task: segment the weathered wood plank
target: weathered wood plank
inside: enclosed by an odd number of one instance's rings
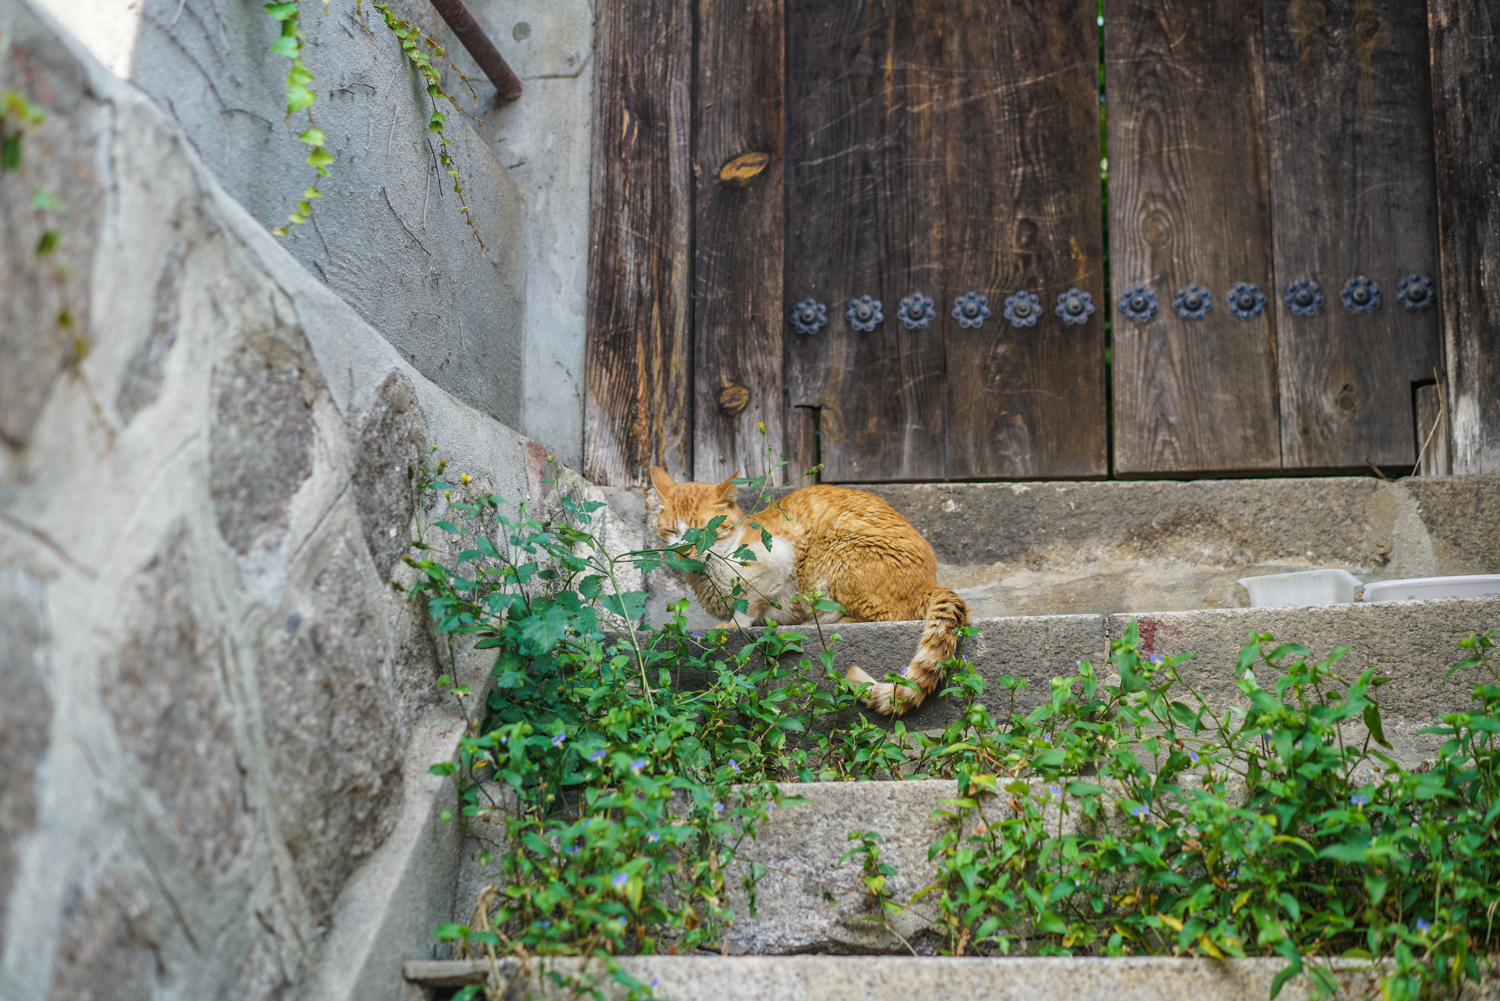
[[[1098,127],[1096,4],[1088,0],[1048,3],[1013,0],[947,0],[944,42],[945,200],[945,287],[939,314],[946,326],[947,374],[946,470],[948,479],[1101,476],[1107,473],[1103,290]],[[1058,296],[1074,286],[1090,294],[1097,311],[1081,325],[1064,324],[1053,312]],[[957,297],[972,290],[988,296],[993,315],[978,328],[964,328],[949,314]],[[1042,315],[1032,326],[1016,327],[1002,317],[1005,298],[1022,289],[1039,295]]]
[[[788,0],[787,11],[786,298],[791,302],[812,298],[827,304],[828,324],[815,334],[786,333],[788,405],[819,407],[824,481],[943,479],[944,352],[941,322],[910,331],[896,318],[901,298],[920,292],[938,299],[942,285],[941,49],[944,30],[942,0]],[[851,299],[867,294],[883,303],[884,320],[870,332],[856,331],[844,317]]]
[[[1224,0],[1186,5],[1167,0],[1105,0],[1105,38],[1113,336],[1116,471],[1124,475],[1270,469],[1280,466],[1276,357],[1277,335],[1271,246],[1260,4]],[[1226,296],[1238,282],[1258,285],[1267,298],[1262,315],[1245,321],[1230,313]],[[1173,310],[1174,292],[1194,282],[1212,291],[1213,309],[1200,319],[1184,319]],[[1156,292],[1159,310],[1145,322],[1129,318],[1117,305],[1123,292],[1139,283]]]
[[[1431,54],[1438,216],[1442,265],[1440,282],[1447,393],[1450,407],[1454,473],[1500,472],[1500,101],[1496,100],[1494,81],[1500,73],[1500,0],[1430,0]]]
[[[698,64],[694,111],[695,160],[694,375],[694,479],[717,482],[740,471],[753,477],[765,471],[768,446],[777,461],[784,457],[783,337],[787,327],[783,311],[784,238],[783,131],[783,41],[785,29],[782,0],[755,0],[733,4],[698,0]],[[772,485],[783,483],[784,468],[773,473]]]
[[[1436,383],[1416,388],[1415,423],[1415,432],[1418,451],[1417,476],[1443,476],[1452,474],[1452,466],[1448,416],[1443,406],[1442,391]]]
[[[1304,276],[1321,284],[1327,304],[1312,317],[1295,316],[1277,301],[1282,453],[1285,468],[1408,467],[1414,463],[1412,383],[1428,379],[1439,358],[1437,311],[1407,312],[1396,300],[1398,279],[1413,272],[1432,277],[1438,270],[1426,13],[1426,4],[1409,0],[1294,0],[1289,5],[1268,4],[1265,28],[1274,246],[1278,290]],[[1339,297],[1346,280],[1367,275],[1381,288],[1381,307],[1362,316],[1344,309]]]
[[[690,107],[693,66],[692,0],[643,0],[635,4],[600,3],[597,14],[588,325],[586,375],[585,476],[610,486],[643,483],[651,464],[662,464],[676,478],[692,474],[690,296],[692,217]]]

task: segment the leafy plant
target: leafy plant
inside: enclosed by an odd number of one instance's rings
[[[523,506],[512,520],[492,494],[462,499],[469,477],[447,483],[442,463],[411,470],[419,513],[441,496],[445,517],[429,525],[420,513],[417,552],[407,560],[422,575],[410,592],[425,602],[439,633],[495,653],[483,717],[472,719],[456,759],[433,769],[456,779],[465,818],[489,817],[504,823],[504,848],[494,860],[496,881],[470,923],[444,925],[436,934],[474,956],[614,955],[722,948],[732,871],[745,871],[741,885],[754,907],[756,882],[765,870],[749,862],[735,870],[740,847],[788,797],[776,780],[818,776],[865,777],[892,771],[907,758],[898,738],[853,713],[859,693],[834,670],[826,641],[815,657],[805,655],[809,634],[770,629],[732,643],[726,630],[689,631],[682,601],[659,629],[642,625],[645,594],[624,587],[628,570],[703,570],[716,538],[715,526],[689,534],[687,547],[608,555],[590,530],[600,504],[561,493],[556,517],[536,518]],[[811,733],[816,719],[859,719],[833,736]],[[447,675],[438,683],[461,698],[471,694]],[[453,545],[420,542],[430,535]]]
[[[286,58],[291,62],[286,79],[286,119],[299,112],[306,111],[308,127],[298,135],[298,140],[312,148],[304,160],[315,172],[312,184],[305,188],[285,224],[271,229],[275,236],[287,236],[291,227],[311,221],[313,201],[324,197],[318,186],[322,179],[331,176],[329,168],[337,159],[327,147],[327,135],[317,125],[312,112],[317,96],[312,86],[316,78],[302,58],[305,36],[300,27],[300,0],[264,4],[265,12],[282,27],[268,53]],[[461,196],[463,189],[461,176],[449,152],[450,144],[442,128],[447,119],[439,110],[438,99],[443,99],[462,112],[462,107],[442,88],[441,77],[419,45],[424,43],[435,58],[448,59],[446,51],[436,40],[390,12],[388,5],[374,3],[384,23],[397,39],[409,63],[424,81],[432,106],[428,129],[439,137],[439,161],[453,179],[453,190]],[[460,209],[483,256],[486,250],[466,202],[461,201]],[[449,66],[465,85],[477,105],[477,96],[467,77],[448,60]],[[331,0],[322,0],[326,14]]]
[[[308,128],[298,135],[298,140],[312,148],[304,162],[315,169],[314,182],[306,188],[296,203],[296,210],[289,215],[288,224],[301,224],[310,221],[312,200],[324,197],[318,189],[319,182],[330,175],[329,166],[337,159],[326,148],[326,136],[313,119],[312,106],[316,100],[316,93],[311,86],[315,78],[301,57],[305,37],[300,27],[300,9],[298,0],[263,5],[266,13],[281,25],[281,32],[268,52],[289,59],[291,64],[285,79],[287,120],[299,111],[306,111]],[[273,235],[284,236],[289,232],[288,225],[283,225],[272,229]],[[326,11],[329,0],[322,0]]]
[[[427,93],[431,102],[431,113],[427,129],[439,139],[438,159],[453,181],[453,191],[462,197],[463,187],[461,175],[449,152],[450,144],[445,132],[446,117],[440,110],[439,100],[445,100],[454,108],[467,115],[456,100],[442,88],[440,74],[432,65],[430,56],[422,51],[421,44],[426,44],[433,57],[447,59],[446,51],[435,39],[424,34],[410,23],[394,15],[387,4],[377,2],[372,5],[380,14],[384,22],[398,40],[409,63],[425,82]],[[479,234],[466,201],[461,201],[460,209],[483,256],[486,256],[484,243]],[[467,78],[449,60],[449,65],[469,89],[477,104],[477,98]]]
[[[1500,842],[1493,827],[1500,814],[1499,685],[1475,685],[1475,711],[1447,715],[1431,732],[1447,738],[1430,770],[1409,771],[1378,749],[1385,744],[1376,691],[1386,681],[1372,668],[1349,678],[1336,671],[1345,647],[1318,661],[1306,647],[1255,634],[1239,655],[1236,677],[1245,704],[1216,711],[1177,670],[1187,658],[1144,657],[1135,624],[1110,649],[1118,683],[1101,684],[1088,662],[1072,676],[1053,680],[1050,701],[982,739],[999,767],[968,776],[950,810],[960,826],[931,848],[942,880],[927,892],[936,893],[951,953],[1266,955],[1282,956],[1289,964],[1273,981],[1272,994],[1306,968],[1321,992],[1337,988],[1333,972],[1308,957],[1382,959],[1383,992],[1388,999],[1418,998],[1462,977],[1480,978],[1479,958],[1496,947],[1492,922],[1500,892]],[[1500,682],[1485,654],[1492,640],[1473,635],[1461,644],[1472,653],[1454,671],[1483,667]],[[1257,671],[1275,683],[1262,688]]]

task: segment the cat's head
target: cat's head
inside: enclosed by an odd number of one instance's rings
[[[664,469],[652,466],[651,471],[652,480],[662,500],[662,507],[658,521],[658,531],[664,542],[670,546],[681,542],[685,533],[690,529],[706,527],[715,517],[725,516],[717,537],[723,538],[745,517],[735,501],[736,487],[733,477],[718,484],[691,482],[676,483]]]

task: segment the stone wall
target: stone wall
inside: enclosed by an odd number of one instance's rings
[[[0,91],[21,94],[46,117],[21,131],[21,163],[0,179],[0,650],[0,998],[396,998],[401,959],[435,954],[429,931],[451,914],[457,828],[439,821],[452,789],[426,769],[451,756],[464,722],[457,706],[436,696],[433,679],[445,670],[477,684],[486,662],[434,638],[424,612],[391,586],[411,571],[400,562],[414,514],[406,469],[434,448],[480,489],[545,509],[555,500],[547,451],[444,390],[300,262],[217,181],[181,128],[145,93],[112,75],[29,0],[0,0]],[[603,530],[615,549],[636,543],[634,530],[607,520]]]

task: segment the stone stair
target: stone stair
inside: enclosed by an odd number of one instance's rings
[[[804,956],[677,957],[659,956],[622,958],[619,965],[641,982],[654,985],[657,996],[682,1001],[716,1001],[749,997],[759,1001],[908,1001],[931,998],[985,999],[989,1001],[1032,1001],[1061,998],[1071,1001],[1267,1001],[1272,980],[1285,964],[1279,959],[1255,959],[1224,962],[1164,957],[1116,959],[1066,958],[991,958]],[[409,1001],[441,1001],[462,986],[490,981],[498,985],[497,997],[517,1000],[530,997],[567,998],[568,993],[546,982],[543,971],[596,977],[603,997],[615,1001],[627,993],[609,981],[601,960],[535,960],[529,973],[516,959],[494,965],[480,962],[408,962],[405,969]],[[1379,995],[1378,977],[1367,965],[1341,962],[1333,967],[1341,986],[1339,1000]],[[1279,1001],[1306,1001],[1311,995],[1307,974],[1289,981],[1278,996]],[[1496,991],[1466,991],[1465,1001],[1491,1001]]]
[[[1436,752],[1438,740],[1418,732],[1443,713],[1467,707],[1474,676],[1445,677],[1464,635],[1500,627],[1500,598],[1245,609],[1235,577],[1338,565],[1368,580],[1443,573],[1500,572],[1500,477],[1446,481],[1298,480],[1185,483],[926,485],[875,487],[935,544],[945,583],[966,585],[980,631],[964,652],[988,683],[983,697],[997,719],[1009,712],[1011,694],[997,683],[1002,674],[1027,679],[1014,708],[1025,712],[1046,698],[1050,680],[1087,660],[1102,668],[1111,642],[1136,620],[1146,653],[1199,655],[1182,672],[1215,705],[1241,698],[1233,682],[1237,653],[1252,632],[1303,643],[1321,658],[1340,645],[1352,648],[1342,663],[1350,674],[1375,665],[1393,680],[1380,691],[1385,730],[1399,760],[1412,767]],[[957,791],[950,780],[799,784],[793,791],[808,802],[779,809],[744,854],[766,868],[753,919],[741,895],[721,956],[633,957],[620,961],[631,974],[673,999],[909,998],[916,996],[1131,998],[1266,998],[1280,959],[1217,963],[1182,959],[951,959],[907,953],[932,951],[937,939],[922,901],[890,921],[895,935],[872,913],[856,861],[839,865],[851,830],[874,830],[886,838],[880,856],[898,871],[887,883],[901,904],[934,880],[926,850],[950,821],[932,815]],[[444,998],[459,986],[498,976],[505,998],[547,993],[537,974],[509,961],[496,968],[464,962],[409,962],[406,971],[411,998]],[[917,622],[837,625],[836,668],[857,664],[876,677],[904,666],[919,638]],[[476,860],[497,841],[476,822],[462,849],[454,920],[465,922],[487,877]],[[940,730],[957,706],[935,697],[903,718],[908,730]],[[1369,991],[1369,973],[1346,970],[1350,998]],[[1307,997],[1306,979],[1289,983],[1280,998]],[[652,604],[673,600],[670,582],[657,582]],[[1066,609],[1072,614],[993,614],[1000,605],[1023,612]],[[553,968],[568,973],[587,968],[578,960],[558,960]],[[808,653],[816,653],[817,632],[806,628]],[[605,997],[625,996],[600,980]]]

